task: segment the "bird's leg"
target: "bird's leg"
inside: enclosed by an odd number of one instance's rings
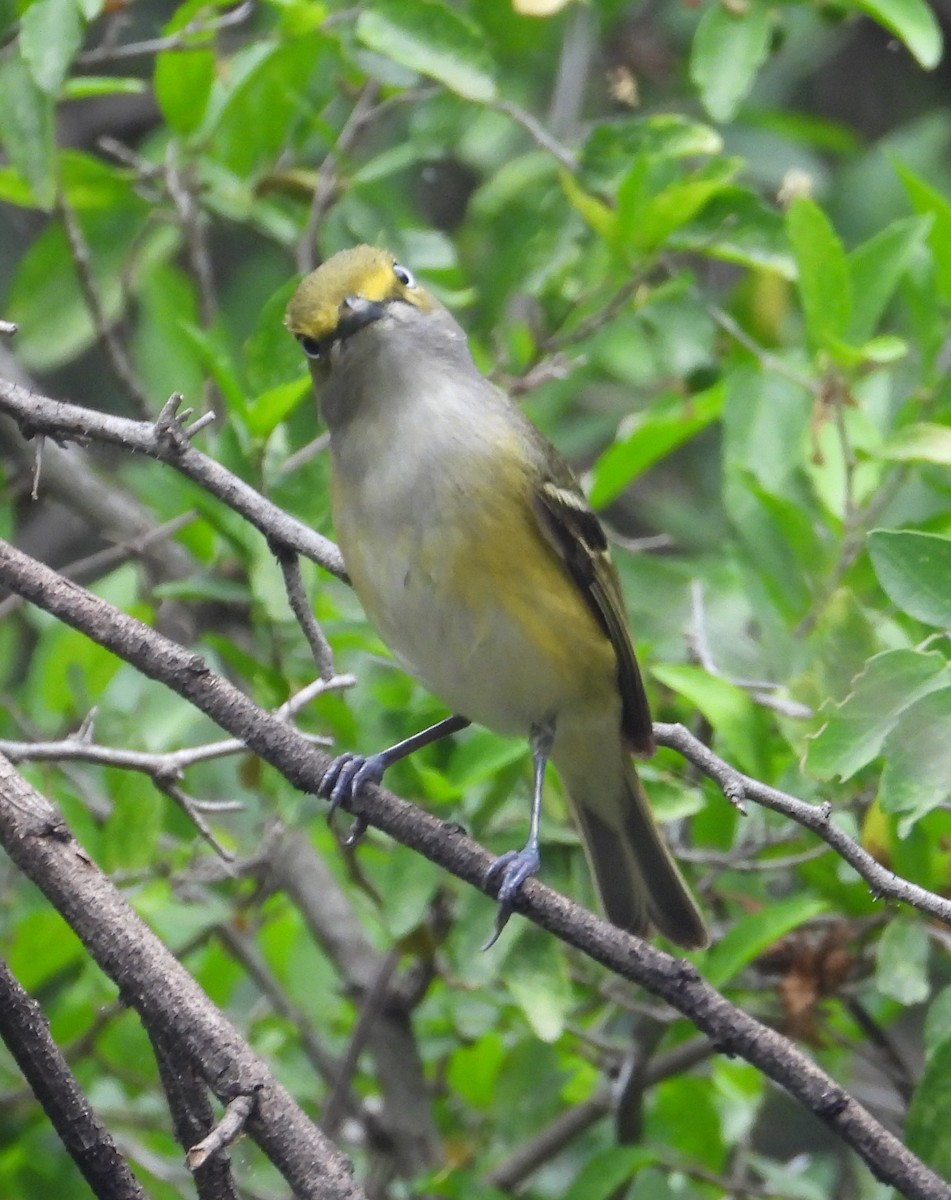
[[[485,883],[490,883],[501,876],[501,881],[497,892],[498,906],[493,934],[482,949],[487,950],[497,941],[511,914],[514,899],[525,880],[535,875],[540,867],[539,829],[545,771],[554,738],[555,728],[554,719],[532,727],[530,736],[533,764],[533,788],[529,838],[521,850],[508,852],[495,859],[486,872]]]
[[[382,751],[369,756],[362,756],[347,752],[334,759],[320,783],[317,794],[330,802],[328,821],[341,803],[345,808],[367,783],[379,784],[386,769],[394,763],[423,747],[465,728],[471,723],[468,719],[459,715],[453,715]],[[360,837],[365,828],[358,817],[347,841],[350,845]]]

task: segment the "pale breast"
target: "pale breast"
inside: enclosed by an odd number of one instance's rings
[[[504,465],[518,460],[517,431],[505,422],[489,430],[483,422],[477,444],[460,442],[460,429],[472,422],[447,419],[447,410],[420,405],[418,412],[404,410],[399,444],[413,447],[412,461],[393,453],[394,429],[379,419],[363,432],[350,428],[345,443],[334,446],[334,511],[336,532],[357,593],[372,623],[401,663],[451,709],[499,733],[526,735],[532,726],[551,717],[570,723],[594,709],[609,712],[618,706],[615,653],[556,554],[542,534],[532,513],[522,472]]]

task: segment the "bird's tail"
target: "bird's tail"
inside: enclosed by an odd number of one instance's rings
[[[578,753],[577,744],[571,753],[557,754],[554,760],[575,813],[599,896],[608,920],[620,928],[644,936],[653,929],[686,949],[702,948],[709,944],[709,935],[702,916],[658,828],[629,754],[619,747],[620,755],[613,772],[603,753]]]

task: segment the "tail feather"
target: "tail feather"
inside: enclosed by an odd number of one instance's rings
[[[596,885],[607,919],[619,927],[642,936],[653,929],[687,949],[703,948],[709,944],[709,935],[702,916],[652,816],[644,790],[628,755],[614,778],[605,779],[604,762],[597,771],[561,771],[579,825]]]

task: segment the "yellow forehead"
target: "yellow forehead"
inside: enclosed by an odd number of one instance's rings
[[[395,259],[391,252],[365,245],[337,253],[301,282],[287,308],[285,324],[294,335],[302,334],[320,340],[332,334],[337,327],[341,304],[349,296],[359,296],[367,300],[379,302],[406,293],[393,272]]]

